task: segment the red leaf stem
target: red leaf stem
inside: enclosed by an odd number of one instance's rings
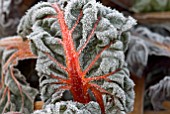
[[[50,53],[44,52],[45,55],[47,55],[47,57],[51,59],[53,62],[57,64],[57,66],[58,66],[65,71],[68,72],[68,69],[60,63],[49,54]]]
[[[116,70],[107,74],[99,76],[90,77],[86,78],[87,83],[88,82],[93,81],[96,80],[94,81],[105,79],[109,76],[116,73],[116,72],[120,71],[120,69],[116,69]]]

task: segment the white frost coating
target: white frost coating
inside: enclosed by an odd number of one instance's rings
[[[129,78],[129,73],[125,64],[124,58],[124,52],[127,46],[128,40],[127,30],[137,23],[131,17],[127,18],[117,11],[106,7],[99,3],[94,0],[69,0],[66,4],[59,0],[58,3],[62,2],[61,8],[64,12],[64,19],[70,30],[72,28],[77,20],[79,14],[82,10],[83,15],[80,20],[80,21],[72,34],[73,39],[76,50],[78,50],[83,46],[91,32],[94,26],[98,19],[100,19],[89,42],[80,55],[79,59],[80,61],[81,69],[85,70],[98,54],[109,44],[112,44],[107,49],[103,51],[99,59],[93,66],[87,74],[86,77],[105,75],[106,74],[112,72],[120,67],[121,70],[115,74],[108,77],[109,79],[113,80],[112,82],[100,81],[95,81],[93,82],[109,91],[116,98],[112,98],[108,95],[102,95],[110,99],[115,101],[110,103],[110,100],[102,99],[106,101],[105,106],[107,114],[117,114],[116,112],[123,114],[132,111],[133,107],[134,99],[134,92],[133,90],[134,84]],[[37,13],[37,11],[30,9],[27,14],[22,21],[24,23],[19,26],[19,33],[22,35],[28,36],[31,41],[31,47],[34,53],[38,56],[36,68],[39,73],[40,79],[40,85],[41,96],[46,105],[53,103],[58,102],[57,106],[61,106],[63,105],[69,109],[64,113],[68,112],[78,114],[100,114],[99,106],[95,104],[96,112],[91,108],[87,111],[86,107],[81,104],[84,108],[80,110],[78,103],[72,102],[59,102],[68,96],[72,96],[71,92],[65,95],[65,91],[60,90],[55,94],[55,90],[63,85],[57,84],[54,85],[49,83],[55,82],[59,82],[56,78],[51,80],[49,75],[53,74],[62,78],[67,78],[69,77],[67,73],[59,67],[46,56],[44,52],[48,52],[55,59],[65,67],[66,67],[65,58],[65,52],[69,50],[64,50],[62,45],[59,44],[59,41],[62,40],[61,26],[59,26],[58,19],[46,18],[42,18],[53,14],[54,9],[49,4],[45,5],[40,3],[38,6],[34,6],[34,9],[37,9],[40,14],[36,15],[32,15],[34,12]],[[28,20],[31,24],[26,23],[26,25],[23,24]],[[54,113],[52,109],[50,109],[50,113]],[[91,107],[92,105],[85,104]],[[45,12],[44,10],[50,10]],[[57,40],[51,40],[55,38]],[[72,110],[68,108],[74,108]],[[44,79],[42,78],[47,77]]]
[[[92,2],[86,2],[83,8],[83,16],[81,20],[82,26],[82,36],[83,34],[81,41],[80,39],[80,44],[78,48],[78,49],[86,42],[88,35],[93,27],[94,23],[95,24],[97,20],[97,10],[95,0],[90,1]],[[78,0],[77,0],[78,2],[80,1]]]
[[[122,31],[126,31],[130,29],[131,27],[132,29],[132,25],[137,22],[136,21],[134,18],[133,18],[129,16],[127,19],[125,24],[123,25],[122,30]]]
[[[49,75],[52,73],[48,70],[48,68],[49,66],[53,64],[53,62],[48,58],[46,58],[46,54],[45,56],[42,52],[38,52],[39,56],[37,60],[36,69],[36,70],[42,72],[40,73],[45,73]],[[37,65],[39,64],[44,64],[42,65]]]
[[[55,104],[50,104],[46,106],[45,107],[44,109],[35,111],[33,114],[101,114],[99,105],[98,104],[98,103],[92,101],[85,105],[77,102],[67,101],[66,102],[62,101],[60,102],[59,102]]]
[[[46,2],[40,2],[34,6],[29,10],[28,11],[25,16],[24,15],[20,22],[18,26],[17,33],[24,37],[25,37],[32,32],[31,28],[34,23],[36,20],[37,19],[41,18],[43,17],[41,16],[46,16],[42,14],[44,13],[39,13],[42,15],[37,15],[40,16],[42,17],[36,17],[38,16],[36,15],[32,15],[39,10],[43,10],[40,8],[47,7],[51,7],[51,4]],[[51,15],[57,14],[53,11],[55,10],[51,8],[52,9],[48,12],[47,10],[45,14],[47,14],[47,12]]]
[[[39,49],[45,52],[51,53],[50,52],[50,51],[45,45],[40,38],[42,38],[49,35],[47,34],[49,33],[41,31],[37,31],[35,32],[32,34],[31,34],[28,36],[27,37],[32,40],[35,41],[35,45],[39,45],[39,47],[36,47]],[[43,34],[38,34],[41,33]]]

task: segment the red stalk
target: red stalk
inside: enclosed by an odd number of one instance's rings
[[[56,76],[51,75],[51,77],[56,79],[59,81],[51,84],[67,84],[64,86],[62,86],[57,89],[57,91],[64,90],[70,90],[73,96],[74,101],[80,102],[85,104],[90,102],[90,97],[88,91],[90,89],[94,95],[96,99],[96,100],[99,104],[102,112],[102,114],[105,114],[105,110],[103,101],[102,96],[102,94],[107,94],[111,95],[111,93],[110,93],[98,85],[96,84],[91,83],[91,81],[98,80],[102,80],[102,79],[107,81],[110,79],[106,78],[120,70],[121,69],[118,69],[112,72],[101,76],[97,76],[93,77],[85,78],[85,76],[97,61],[100,58],[103,51],[107,50],[113,42],[104,47],[96,56],[85,70],[83,71],[80,66],[79,56],[84,48],[86,47],[90,40],[93,36],[98,24],[100,20],[100,17],[96,22],[92,30],[83,46],[77,51],[74,45],[72,34],[79,23],[83,14],[81,10],[80,13],[78,16],[78,18],[74,25],[70,30],[68,27],[65,21],[64,17],[64,13],[57,4],[52,4],[53,8],[56,10],[57,14],[57,16],[49,16],[46,18],[57,18],[59,23],[62,35],[62,40],[59,42],[62,42],[62,45],[64,49],[66,61],[66,66],[64,66],[61,64],[54,58],[48,54],[46,52],[46,55],[62,69],[68,73],[68,79],[66,79]]]

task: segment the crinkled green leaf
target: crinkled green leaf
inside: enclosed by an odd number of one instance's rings
[[[74,42],[74,47],[78,50],[82,47],[87,40],[87,38],[94,27],[94,25],[100,16],[100,20],[92,37],[89,42],[80,55],[79,60],[82,70],[86,69],[100,51],[106,46],[113,42],[108,49],[103,51],[99,59],[93,66],[87,74],[85,78],[99,75],[103,75],[113,71],[119,68],[122,70],[115,74],[108,77],[114,81],[109,83],[102,81],[95,81],[93,82],[104,88],[108,91],[114,96],[115,96],[114,101],[109,104],[109,100],[107,100],[108,95],[104,96],[106,97],[105,104],[106,108],[106,112],[110,113],[110,110],[113,114],[117,112],[125,113],[132,111],[133,107],[134,99],[134,89],[133,91],[134,84],[129,78],[129,74],[125,63],[124,56],[124,52],[127,47],[128,39],[128,30],[136,23],[134,19],[130,17],[127,18],[117,11],[106,7],[99,3],[94,0],[71,0],[67,2],[66,6],[61,6],[64,13],[64,20],[70,30],[73,27],[77,20],[79,14],[82,10],[83,15],[81,18],[72,35],[72,38]],[[64,66],[66,66],[66,51],[64,47],[58,42],[62,40],[62,26],[58,23],[59,19],[55,18],[47,18],[45,17],[57,15],[57,13],[51,5],[50,3],[43,2],[36,5],[28,11],[22,20],[18,28],[18,33],[31,40],[31,48],[34,53],[38,56],[36,67],[40,77],[40,88],[42,100],[45,102],[45,105],[53,103],[64,100],[73,100],[71,93],[69,91],[61,90],[56,92],[55,90],[65,84],[50,84],[60,80],[50,78],[50,74],[63,78],[69,78],[67,73],[59,66],[52,61],[45,53],[49,53],[54,59],[58,61]],[[116,76],[117,80],[113,80]],[[119,97],[115,95],[121,95]],[[109,106],[107,109],[107,103]],[[93,93],[88,93],[91,95]]]

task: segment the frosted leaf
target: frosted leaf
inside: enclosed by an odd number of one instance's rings
[[[170,57],[169,44],[170,46],[170,37],[165,37],[159,34],[152,32],[148,29],[144,27],[139,27],[133,30],[132,31],[132,35],[129,43],[129,47],[127,55],[127,60],[126,60],[128,64],[130,70],[138,76],[142,76],[144,68],[146,67],[148,60],[148,56],[153,55],[159,56],[163,56]],[[134,70],[135,68],[135,72]],[[136,70],[137,69],[139,70]]]
[[[44,12],[43,10],[43,13],[39,13],[39,15],[32,15],[34,14],[38,11],[41,10],[41,12],[43,7],[44,7],[48,9],[50,8],[48,7],[52,7],[50,5],[50,3],[45,2],[41,2],[39,3],[35,6],[32,7],[31,10],[28,10],[27,15],[23,16],[23,17],[20,22],[18,26],[17,32],[21,35],[21,36],[26,37],[26,35],[30,34],[32,32],[31,27],[36,20],[41,18],[48,14],[54,15],[55,13],[53,8],[52,10],[52,8],[49,10]],[[37,17],[38,16],[40,17]]]
[[[12,77],[9,68],[13,65],[9,64],[8,68],[4,76],[4,86],[1,86],[0,91],[0,98],[2,98],[3,93],[4,95],[4,89],[5,91],[6,87],[9,89],[10,97],[9,105],[7,107],[5,111],[5,112],[16,111],[21,112],[25,114],[30,114],[34,109],[34,102],[35,98],[38,93],[38,90],[34,88],[32,88],[26,80],[26,76],[22,75],[20,71],[18,69],[14,68],[13,72],[16,79],[20,84],[22,89],[22,91],[21,91],[23,95],[24,101],[24,107],[22,107],[22,97],[19,90],[17,85],[15,81],[14,81]],[[16,50],[1,50],[1,65],[3,66],[8,59]],[[5,94],[4,100],[0,101],[0,113],[2,113],[7,102],[8,96],[8,94]]]
[[[38,56],[36,67],[40,77],[40,86],[41,98],[45,103],[45,107],[52,103],[59,102],[57,105],[59,108],[60,103],[64,103],[74,110],[66,110],[71,113],[75,112],[78,114],[90,114],[94,111],[87,110],[79,111],[78,105],[67,104],[67,102],[60,102],[63,100],[74,100],[72,92],[70,90],[71,83],[73,83],[70,78],[72,76],[68,73],[75,71],[78,72],[76,68],[68,68],[68,64],[72,63],[71,65],[80,63],[80,69],[83,71],[88,68],[89,65],[94,61],[95,62],[86,74],[85,79],[88,77],[95,77],[107,74],[119,68],[123,70],[113,75],[108,76],[109,79],[114,80],[111,84],[104,80],[94,80],[94,83],[104,88],[110,92],[116,97],[115,102],[109,105],[110,109],[106,109],[106,112],[111,110],[114,114],[116,110],[122,113],[126,113],[132,111],[134,100],[133,82],[129,78],[129,73],[126,67],[124,59],[124,52],[127,47],[128,39],[128,30],[137,23],[131,17],[127,18],[117,11],[106,7],[99,3],[94,0],[70,0],[66,2],[58,0],[56,7],[56,12],[53,12],[54,8],[50,6],[50,3],[40,3],[31,8],[21,22],[22,25],[18,27],[19,34],[24,35],[31,40],[31,48],[34,53]],[[78,56],[77,51],[81,52],[77,60],[80,62],[73,63],[74,59],[71,58]],[[91,99],[95,100],[93,94],[92,96],[93,90],[90,94],[90,88],[88,94],[89,92]],[[22,23],[23,22],[29,20],[31,24],[26,24]],[[52,109],[48,108],[48,113],[53,113]],[[33,15],[34,12],[38,12],[41,14]],[[98,56],[99,56],[98,61],[93,60]],[[49,16],[59,16],[55,18]],[[71,36],[70,40],[66,39],[65,37],[69,38]],[[106,105],[110,102],[106,100]],[[75,27],[74,31],[72,33],[71,31]],[[109,98],[109,95],[106,95],[106,98]],[[60,15],[64,13],[64,17]],[[30,28],[31,32],[27,32]],[[85,46],[85,42],[88,42],[86,46]],[[70,44],[75,45],[71,47]],[[68,53],[72,53],[69,56],[68,55]],[[117,78],[113,79],[115,75]],[[84,46],[86,47],[82,49],[83,45]],[[116,96],[117,93],[120,97]],[[51,75],[55,75],[52,78]],[[73,80],[76,82],[79,80]],[[81,87],[76,89],[82,89]],[[43,10],[48,10],[46,12]],[[78,23],[78,18],[80,19]],[[87,40],[91,37],[89,41]],[[55,105],[50,105],[53,107]],[[61,7],[61,11],[59,11]],[[70,50],[67,48],[68,46]],[[52,83],[56,82],[56,84]]]
[[[147,64],[148,58],[149,53],[147,48],[145,44],[144,46],[144,41],[143,41],[139,39],[139,40],[135,42],[136,46],[135,44],[134,46],[130,48],[129,53],[131,55],[128,55],[126,61],[127,61],[129,66],[134,66],[132,67],[134,68],[130,67],[129,69],[134,72],[135,72],[135,74],[139,75],[140,77],[142,74],[144,69]],[[132,38],[134,38],[133,35]],[[135,71],[134,70],[135,67]]]
[[[29,1],[27,6],[26,4],[25,6],[25,1],[23,0],[13,0],[15,1],[9,0],[1,0],[0,5],[0,10],[1,8],[0,15],[0,36],[1,38],[4,37],[15,35],[16,35],[16,33],[17,27],[20,21],[20,18],[25,14],[25,10],[29,8],[34,2],[35,4],[35,1]],[[25,8],[20,8],[23,7]]]
[[[109,79],[111,79],[111,82],[104,82],[103,87],[104,88],[110,92],[114,97],[114,100],[110,100],[113,99],[108,96],[104,96],[104,100],[106,104],[105,105],[107,109],[106,109],[108,112],[108,114],[110,113],[119,112],[124,113],[129,112],[133,110],[134,98],[134,91],[132,91],[134,86],[134,85],[133,81],[129,79],[129,72],[126,71],[126,64],[123,69],[116,74],[109,76]],[[113,107],[117,107],[118,108],[113,108]]]
[[[45,107],[44,109],[35,111],[33,114],[101,114],[99,105],[95,102],[92,101],[87,104],[84,104],[86,105],[77,102],[67,101],[66,102],[60,101],[62,102],[58,102],[54,104],[50,104],[46,106]]]
[[[170,89],[170,78],[169,76],[165,76],[164,79],[160,80],[160,82],[156,84],[151,86],[150,88],[149,86],[148,92],[148,96],[151,100],[151,104],[152,104],[154,110],[161,110],[165,109],[162,104],[164,101],[169,101],[170,99],[170,91],[169,93]]]
[[[34,32],[34,34],[31,34],[27,37],[33,40],[34,42],[36,39],[35,45],[39,45],[39,47],[36,47],[39,49],[45,52],[49,52],[51,51],[47,48],[46,47],[44,43],[42,42],[40,38],[47,36],[48,38],[48,34],[45,32],[41,34],[38,34],[43,31],[36,31],[38,32]]]
[[[131,27],[132,29],[132,26],[135,22],[136,24],[136,20],[129,16],[126,21],[122,27],[122,31],[126,31],[130,29]]]

